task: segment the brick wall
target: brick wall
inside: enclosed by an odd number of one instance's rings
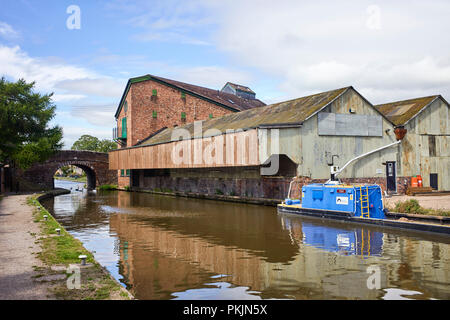
[[[122,130],[122,118],[127,116],[127,138],[126,147],[132,146],[162,128],[178,126],[198,120],[202,120],[209,119],[210,114],[214,117],[219,117],[234,112],[207,101],[193,96],[186,93],[182,98],[181,91],[152,80],[142,81],[131,85],[125,100],[128,106],[126,111],[122,107],[117,119],[117,128],[120,133]],[[120,170],[117,172],[118,178],[117,184],[122,188],[130,184],[128,177],[120,177]],[[185,119],[182,119],[182,112],[185,113]],[[153,90],[156,90],[156,96],[153,96]],[[156,110],[156,119],[152,114]]]
[[[140,174],[139,185],[139,189],[164,192],[194,193],[212,196],[235,196],[245,198],[250,198],[261,199],[261,198],[282,200],[286,198],[292,178],[290,177],[246,177],[245,172],[246,168],[234,168],[226,173],[215,176],[210,174],[187,175],[183,177],[179,172],[174,173],[170,169],[166,175],[144,176],[143,170],[137,170]],[[291,198],[300,198],[301,188],[304,184],[316,183],[324,183],[328,179],[311,179],[308,177],[295,177],[291,189]],[[342,183],[353,184],[363,183],[376,184],[381,186],[383,193],[386,188],[386,178],[353,178],[351,179],[341,179]],[[404,194],[406,190],[404,180],[410,185],[410,177],[397,177],[397,188],[399,194]]]
[[[53,188],[53,178],[56,171],[63,166],[70,165],[74,165],[84,170],[87,175],[88,181],[88,187],[95,187],[104,184],[114,184],[117,180],[116,171],[109,170],[108,154],[88,151],[62,150],[57,153],[42,163],[34,163],[31,167],[24,171],[16,169],[15,176],[20,185],[19,187],[21,191],[26,191],[45,190]]]
[[[324,183],[329,179],[312,179],[308,177],[296,177],[292,185],[291,190],[291,198],[299,198],[300,196],[302,186],[306,184],[315,183]],[[375,178],[344,178],[340,179],[342,183],[349,184],[377,184],[381,187],[383,194],[386,190],[386,178],[380,177]],[[407,188],[411,183],[411,177],[397,177],[397,194],[405,194]]]
[[[208,119],[210,114],[214,117],[219,117],[234,112],[207,101],[193,96],[186,93],[182,98],[181,91],[152,80],[145,81],[132,84],[126,98],[129,110],[125,113],[124,107],[119,114],[117,122],[117,126],[121,133],[122,121],[123,117],[127,116],[127,146],[133,146],[139,141],[144,139],[161,128],[179,126],[199,120],[203,120]],[[182,119],[182,112],[185,113],[185,119]],[[156,96],[153,96],[153,90],[156,90]],[[156,118],[152,115],[155,110]]]

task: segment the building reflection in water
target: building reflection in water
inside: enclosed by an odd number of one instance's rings
[[[379,299],[393,296],[397,292],[414,293],[413,298],[418,299],[436,298],[441,299],[450,299],[450,247],[446,238],[347,225],[339,222],[277,214],[275,208],[262,206],[160,196],[141,193],[117,192],[100,193],[78,201],[87,202],[75,211],[71,219],[63,218],[62,223],[88,244],[88,249],[96,251],[96,258],[110,261],[114,258],[117,262],[107,267],[140,299],[171,299],[175,298],[192,299],[247,299],[264,298],[299,299]],[[377,265],[381,272],[381,290],[367,288],[367,267]],[[63,196],[55,198],[53,205],[60,210],[64,201],[74,201],[74,197]],[[108,255],[104,248],[108,237],[113,251]]]

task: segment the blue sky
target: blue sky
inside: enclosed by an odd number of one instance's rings
[[[58,111],[54,121],[63,127],[65,147],[69,148],[81,134],[90,134],[102,138],[111,138],[111,129],[114,125],[114,114],[128,78],[149,73],[212,88],[219,89],[228,81],[244,84],[252,88],[260,99],[268,103],[281,101],[318,92],[352,85],[374,104],[440,93],[450,101],[450,21],[450,1],[314,1],[286,0],[274,1],[254,0],[232,1],[199,0],[183,1],[144,1],[136,0],[90,1],[0,0],[0,74],[13,81],[21,78],[36,82],[36,89],[44,93],[53,92]],[[68,29],[66,23],[71,14],[66,12],[71,4],[80,8],[80,29]]]

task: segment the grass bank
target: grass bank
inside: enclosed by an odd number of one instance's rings
[[[38,273],[37,278],[50,278],[53,285],[49,290],[55,295],[57,299],[72,300],[103,300],[107,299],[116,300],[128,300],[133,298],[129,292],[124,288],[97,262],[96,262],[92,253],[83,247],[82,243],[67,232],[38,201],[39,195],[34,195],[27,198],[27,203],[34,208],[33,216],[34,222],[39,224],[40,228],[40,233],[37,237],[37,241],[40,245],[42,250],[38,255],[46,267],[35,269]],[[72,276],[72,273],[67,273],[67,269],[71,264],[80,267],[80,289],[69,289],[67,282],[68,278]],[[80,266],[79,255],[87,255],[87,266]],[[60,235],[57,235],[56,229],[60,229]],[[43,217],[47,214],[47,220]]]
[[[54,176],[54,179],[61,180],[73,181],[74,182],[87,183],[87,178],[88,177],[84,176],[78,178],[64,177],[62,177]]]
[[[105,184],[100,186],[96,189],[100,190],[104,190],[102,191],[109,190],[118,190],[118,186],[116,185]]]
[[[399,201],[395,203],[395,206],[387,207],[388,211],[393,212],[413,214],[426,215],[439,216],[443,216],[447,217],[450,216],[450,211],[442,209],[430,209],[424,208],[420,205],[418,201],[414,199],[410,199],[406,201]]]

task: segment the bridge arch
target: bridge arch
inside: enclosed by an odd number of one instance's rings
[[[60,168],[64,166],[68,166],[70,165],[75,166],[81,169],[85,172],[87,179],[87,189],[91,189],[89,190],[95,189],[98,184],[95,169],[94,167],[85,162],[75,161],[68,161],[63,163],[62,163],[60,167],[57,168],[55,172]],[[53,187],[54,189],[54,184]]]
[[[22,180],[20,189],[23,191],[28,190],[41,190],[54,189],[54,175],[57,170],[63,166],[71,165],[79,167],[86,173],[87,179],[87,189],[95,189],[95,187],[104,184],[117,184],[117,172],[109,169],[108,153],[104,153],[88,151],[62,150],[57,153],[42,163],[37,163],[22,173]]]

